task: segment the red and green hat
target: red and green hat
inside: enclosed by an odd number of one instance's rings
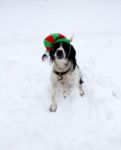
[[[53,44],[57,43],[58,42],[64,42],[70,44],[71,40],[67,39],[64,35],[58,33],[55,33],[51,34],[44,39],[44,46],[46,47],[46,51],[49,52],[50,52],[53,46]]]

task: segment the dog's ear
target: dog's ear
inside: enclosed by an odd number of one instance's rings
[[[76,52],[73,46],[71,44],[70,47],[69,54],[70,52],[69,56],[69,60],[76,59]]]
[[[50,59],[53,63],[54,57],[54,53],[52,49],[50,52]]]
[[[70,53],[68,58],[71,62],[72,60],[73,66],[74,64],[74,68],[75,70],[76,62],[76,52],[73,46],[71,45],[70,49]]]
[[[59,43],[55,43],[52,48],[50,52],[50,58],[52,62],[53,62],[53,61],[55,58],[54,53],[55,55],[56,50],[59,48],[60,44]]]

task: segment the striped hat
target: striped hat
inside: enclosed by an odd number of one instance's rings
[[[71,40],[67,39],[64,35],[58,33],[55,33],[51,34],[44,39],[44,46],[46,47],[46,51],[49,52],[50,52],[53,46],[53,44],[57,43],[58,42],[64,42],[70,44]]]

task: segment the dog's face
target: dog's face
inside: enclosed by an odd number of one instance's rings
[[[56,43],[54,44],[52,49],[50,53],[50,58],[52,61],[52,62],[56,61],[57,62],[64,62],[71,61],[74,65],[76,62],[76,57],[75,59],[76,55],[76,52],[73,46],[72,45],[67,43],[62,42],[60,43]]]

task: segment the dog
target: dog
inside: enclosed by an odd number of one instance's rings
[[[64,98],[68,97],[73,88],[73,87],[77,86],[79,89],[80,95],[82,96],[84,95],[84,91],[82,88],[83,81],[82,79],[82,75],[79,66],[77,65],[76,56],[76,52],[74,48],[71,44],[63,42],[59,42],[54,44],[51,51],[50,52],[50,58],[52,62],[53,65],[51,75],[51,86],[52,90],[50,110],[51,112],[55,112],[57,109],[57,93],[61,90],[62,90],[62,94]]]

